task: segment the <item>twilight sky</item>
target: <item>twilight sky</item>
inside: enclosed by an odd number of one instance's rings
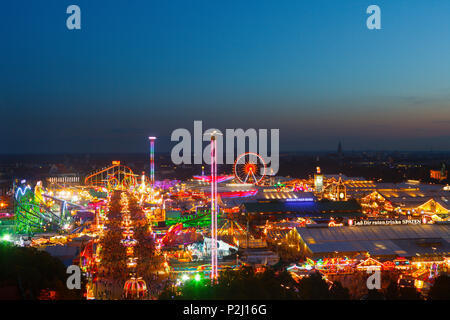
[[[1,48],[0,53],[0,153],[93,152],[147,152],[148,135],[159,136],[157,151],[168,151],[175,143],[170,143],[170,133],[177,128],[193,129],[193,120],[203,120],[204,128],[279,128],[281,150],[335,150],[340,139],[345,150],[379,149],[402,150],[450,150],[450,1],[434,0],[345,1],[327,0],[127,0],[16,0],[2,3],[0,17]],[[382,30],[372,31],[366,28],[366,8],[373,3],[381,7]],[[82,30],[71,31],[66,28],[66,9],[72,3],[81,7]]]

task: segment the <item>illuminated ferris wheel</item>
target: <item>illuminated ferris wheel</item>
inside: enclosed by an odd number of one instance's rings
[[[236,178],[242,183],[247,183],[256,185],[260,183],[266,174],[266,165],[262,157],[255,153],[249,152],[243,154],[239,156],[235,162],[234,167],[234,173]]]

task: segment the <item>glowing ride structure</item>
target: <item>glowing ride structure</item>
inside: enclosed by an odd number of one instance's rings
[[[126,189],[137,186],[137,177],[129,167],[121,165],[120,161],[113,161],[111,166],[97,171],[88,175],[84,181],[86,186],[99,187],[105,187],[109,189],[115,189],[121,187]]]
[[[249,184],[253,184],[257,185],[261,183],[266,174],[266,164],[262,157],[257,154],[252,152],[248,152],[241,155],[236,159],[234,166],[234,173],[237,180],[242,183]]]
[[[213,284],[218,277],[217,262],[217,155],[216,157],[217,142],[213,132],[211,136],[211,193],[211,280]]]
[[[155,171],[154,152],[154,146],[156,138],[157,137],[151,136],[149,137],[150,145],[150,183],[152,188],[154,187],[155,181],[155,177],[154,175]]]
[[[235,177],[232,175],[219,175],[221,176],[216,176],[216,179],[217,183],[220,183],[228,181],[233,179]],[[212,179],[212,177],[210,176],[204,176],[206,175],[198,176],[196,175],[192,177],[196,180],[197,180],[208,183],[211,183]]]
[[[29,185],[25,185],[25,183],[16,187],[14,195],[16,234],[30,234],[51,231],[56,231],[62,229],[66,225],[70,224],[72,218],[66,213],[68,212],[67,208],[68,202],[45,194],[41,182],[38,182],[33,190]],[[54,205],[56,204],[60,205],[58,206],[56,211]]]

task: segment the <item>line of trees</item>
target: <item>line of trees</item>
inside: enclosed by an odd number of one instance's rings
[[[28,299],[32,300],[37,299],[83,299],[83,291],[74,289],[69,291],[66,284],[67,277],[66,268],[62,262],[48,253],[29,247],[17,247],[5,242],[0,243],[0,291],[1,299]]]
[[[210,278],[196,279],[191,279],[178,286],[173,283],[167,286],[158,299],[191,300],[229,300],[317,300],[350,300],[349,290],[338,281],[332,283],[323,279],[321,274],[315,273],[303,278],[296,283],[287,271],[276,271],[268,269],[261,273],[256,273],[252,267],[244,267],[237,271],[228,270],[220,273],[217,284],[211,284]],[[368,300],[419,300],[424,298],[413,288],[399,287],[396,281],[392,281],[386,290],[371,290],[361,299]],[[446,275],[441,275],[435,281],[427,296],[427,300],[450,300],[450,277]]]
[[[177,300],[190,299],[200,300],[211,299],[215,300],[228,299],[234,300],[245,299],[270,300],[321,299],[349,299],[349,295],[348,290],[344,288],[337,282],[330,286],[320,275],[313,275],[304,279],[297,284],[287,271],[277,272],[271,269],[268,269],[260,273],[256,273],[252,267],[244,267],[237,271],[227,270],[220,274],[217,284],[211,284],[210,278],[205,278],[200,281],[196,280],[190,280],[179,286],[171,284],[165,288],[159,298],[162,299],[173,299]]]

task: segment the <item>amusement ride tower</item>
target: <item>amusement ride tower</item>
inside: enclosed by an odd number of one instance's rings
[[[152,188],[154,187],[155,179],[154,174],[155,170],[154,155],[154,146],[156,138],[157,137],[151,136],[149,137],[150,143],[150,183]]]
[[[213,135],[217,132],[213,132],[211,135],[211,143],[210,147],[211,151],[211,280],[213,284],[216,281],[218,276],[217,257],[217,153],[217,144],[216,137]]]

